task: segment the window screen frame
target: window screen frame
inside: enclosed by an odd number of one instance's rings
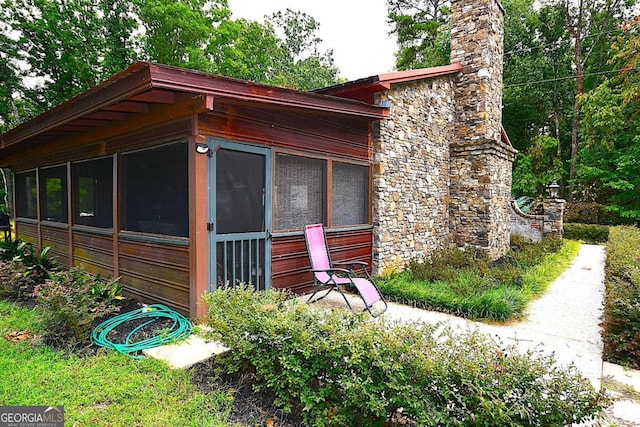
[[[113,230],[116,220],[113,209],[114,205],[114,192],[116,188],[114,185],[114,164],[116,161],[113,156],[98,157],[76,161],[71,164],[71,180],[73,225],[84,227],[91,227],[106,230]],[[100,209],[106,211],[111,221],[109,226],[96,225],[95,221],[79,221],[80,215],[80,203],[77,166],[99,161],[106,161],[110,159],[109,176],[109,184],[111,191],[108,197],[109,201],[104,204],[109,208]],[[98,202],[94,200],[94,205],[98,206]],[[100,196],[101,191],[98,189],[98,196]]]
[[[40,221],[45,222],[50,222],[68,225],[69,223],[69,164],[65,163],[38,168],[38,204]],[[58,178],[48,176],[48,172],[54,169],[60,169],[65,171],[60,177],[61,180],[60,187],[61,196],[60,201],[60,218],[55,218],[47,215],[49,213],[49,201],[44,199],[48,197],[46,187],[46,182],[48,178]]]
[[[355,229],[372,226],[372,207],[373,175],[373,167],[371,161],[360,161],[333,156],[324,156],[306,152],[279,149],[274,151],[272,162],[273,177],[273,211],[272,224],[274,232],[278,234],[301,231],[303,227],[291,229],[280,229],[276,227],[276,202],[277,204],[276,177],[278,172],[277,167],[277,159],[280,154],[304,158],[325,160],[324,183],[323,218],[322,223],[326,228],[337,229]],[[333,163],[335,162],[350,165],[366,167],[368,169],[367,180],[366,210],[365,214],[366,222],[364,223],[340,225],[334,225],[332,219],[332,193]]]
[[[372,197],[372,169],[370,164],[363,164],[334,159],[330,160],[330,176],[331,189],[330,194],[331,196],[328,202],[328,210],[331,221],[330,225],[332,228],[345,227],[352,227],[362,225],[371,225]],[[366,168],[366,172],[364,175],[364,188],[361,189],[364,199],[360,202],[363,204],[359,207],[364,210],[360,212],[364,218],[364,222],[360,222],[345,224],[335,224],[336,220],[334,213],[334,179],[335,165],[338,164],[349,166]]]
[[[40,217],[39,184],[39,177],[38,179],[39,172],[37,168],[21,171],[15,173],[14,182],[15,214],[16,218],[33,220],[37,221]],[[23,195],[19,193],[26,188],[18,188],[20,180],[19,177],[21,175],[26,177],[27,174],[33,174],[35,193],[33,201],[35,202],[34,210],[35,208],[34,216],[26,216],[22,215],[21,203],[27,204],[27,199],[26,194]]]
[[[151,236],[174,240],[175,239],[189,239],[191,231],[190,217],[189,214],[191,201],[189,199],[190,160],[189,145],[187,140],[183,139],[179,139],[138,149],[123,151],[119,153],[117,161],[118,165],[118,219],[117,224],[118,232],[127,235]],[[127,156],[139,154],[153,156],[153,151],[176,146],[182,146],[184,150],[184,163],[183,168],[185,185],[182,191],[174,194],[184,198],[184,203],[182,215],[177,215],[183,220],[179,223],[171,223],[164,226],[168,229],[175,225],[179,230],[182,228],[185,232],[172,233],[162,232],[157,229],[154,231],[135,229],[128,224],[131,219],[127,217],[129,207],[128,196],[130,180],[127,171],[128,163]],[[157,220],[149,218],[147,222],[152,222]]]

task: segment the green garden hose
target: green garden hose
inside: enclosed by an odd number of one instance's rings
[[[93,331],[91,338],[92,343],[102,347],[111,348],[121,353],[131,357],[140,359],[143,357],[134,355],[133,353],[143,350],[182,340],[190,336],[192,328],[190,321],[179,313],[161,304],[154,304],[116,316],[105,321],[98,325]],[[130,342],[131,337],[139,330],[161,318],[168,318],[174,321],[171,327],[163,329],[160,333],[153,337],[134,342]],[[122,324],[132,321],[146,318],[150,318],[150,320],[139,325],[132,329],[127,336],[124,343],[113,343],[108,338],[109,333]]]

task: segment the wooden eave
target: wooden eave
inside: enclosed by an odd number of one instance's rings
[[[388,115],[388,110],[353,100],[271,86],[174,67],[143,62],[137,62],[99,85],[86,91],[31,120],[22,124],[0,136],[0,166],[5,166],[9,157],[19,152],[49,143],[65,140],[84,140],[83,135],[107,128],[157,110],[162,106],[176,106],[188,99],[202,98],[203,102],[199,112],[212,110],[215,99],[252,104],[259,108],[271,108],[300,110],[331,115],[345,115],[366,120],[380,119]]]

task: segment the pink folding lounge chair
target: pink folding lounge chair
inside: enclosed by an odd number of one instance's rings
[[[373,317],[377,317],[387,309],[387,304],[366,268],[367,263],[359,261],[348,261],[336,263],[332,263],[326,241],[325,231],[322,224],[305,225],[305,237],[315,284],[319,288],[308,298],[307,303],[315,302],[327,296],[331,291],[336,290],[341,294],[349,308],[355,312],[346,296],[342,291],[341,286],[349,287],[357,291],[365,306],[364,310],[368,311]],[[371,310],[376,302],[381,302],[384,306],[378,310]],[[357,268],[364,272],[365,277],[358,277]],[[313,298],[322,290],[328,290],[318,298]],[[346,266],[346,268],[334,268],[339,265]]]

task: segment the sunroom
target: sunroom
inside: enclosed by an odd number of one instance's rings
[[[1,135],[0,165],[14,171],[14,215],[17,236],[39,248],[52,246],[51,252],[66,266],[81,265],[91,273],[120,278],[127,294],[143,301],[164,303],[194,317],[203,313],[198,299],[204,291],[245,282],[259,289],[274,287],[303,293],[311,283],[302,228],[307,223],[325,223],[331,248],[341,258],[371,262],[372,247],[372,123],[386,116],[386,109],[356,101],[263,85],[161,65],[139,62],[94,88]]]

